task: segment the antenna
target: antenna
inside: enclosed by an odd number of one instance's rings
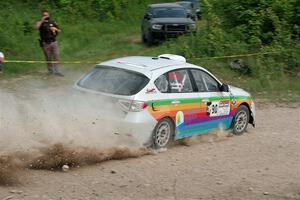
[[[186,63],[186,58],[182,56],[178,55],[170,54],[161,54],[163,55],[159,55],[158,58],[173,60],[182,62]]]

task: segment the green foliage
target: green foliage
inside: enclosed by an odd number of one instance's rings
[[[181,39],[180,43],[175,46],[177,52],[191,58],[196,57],[218,56],[246,54],[254,52],[281,51],[281,53],[274,56],[274,62],[268,59],[269,68],[265,70],[261,70],[266,66],[266,62],[260,62],[253,64],[260,67],[252,70],[254,73],[258,73],[266,78],[269,71],[278,71],[277,67],[281,67],[279,71],[286,71],[290,70],[296,72],[300,72],[300,62],[299,58],[300,50],[300,42],[299,38],[300,28],[300,21],[294,20],[299,18],[299,1],[295,0],[202,0],[205,22],[199,23],[199,32],[193,37],[185,37]],[[259,61],[260,57],[254,57]]]
[[[278,35],[284,35],[284,38],[289,38],[294,34],[295,25],[299,25],[300,21],[299,20],[299,0],[226,0],[220,1],[216,0],[212,0],[215,9],[213,11],[223,18],[223,27],[229,30],[230,28],[232,32],[242,32],[246,41],[254,44],[258,46],[261,45],[271,44],[275,40]]]
[[[225,81],[259,94],[265,91],[285,95],[288,87],[299,96],[300,86],[299,79],[289,76],[297,74],[300,70],[300,0],[202,0],[203,20],[198,22],[198,32],[194,35],[186,35],[158,46],[149,48],[140,43],[140,24],[145,9],[148,3],[169,2],[173,0],[21,0],[0,1],[0,50],[5,52],[6,57],[11,60],[43,60],[44,56],[38,44],[38,32],[34,29],[34,25],[40,18],[41,9],[48,9],[51,15],[58,23],[62,30],[59,39],[62,60],[98,61],[128,55],[158,55],[164,53],[173,53],[186,56],[192,62],[206,67]],[[281,51],[277,54],[256,56],[240,57],[251,69],[251,75],[242,75],[229,69],[229,63],[235,58],[213,59],[205,59],[208,57],[245,54],[270,51]],[[46,67],[43,65],[7,64],[5,74],[14,74],[35,73]],[[69,68],[82,68],[83,66],[69,66]]]

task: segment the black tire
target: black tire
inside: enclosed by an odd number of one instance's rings
[[[148,46],[152,46],[154,43],[154,38],[151,32],[150,30],[147,35],[147,40],[146,38]]]
[[[142,43],[146,43],[147,41],[146,37],[143,35],[142,34],[141,40],[142,38]]]
[[[175,130],[175,126],[172,120],[168,118],[163,118],[163,119],[159,121],[155,128],[153,132],[153,146],[155,149],[164,148],[166,147],[173,141],[174,137]]]
[[[146,43],[147,41],[147,40],[143,31],[141,33],[141,37],[142,43]]]
[[[200,14],[197,14],[197,18],[198,20],[202,20],[202,14],[198,13]]]
[[[199,16],[195,15],[192,20],[196,22],[198,21],[198,17]]]
[[[234,119],[232,125],[232,131],[234,135],[242,135],[246,130],[249,122],[250,114],[248,107],[244,105],[241,105],[237,110],[234,116]]]

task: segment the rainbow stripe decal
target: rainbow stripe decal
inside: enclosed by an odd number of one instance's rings
[[[209,106],[208,104],[201,101],[205,98],[192,98],[176,99],[178,103],[174,105],[174,99],[169,99],[152,101],[147,103],[153,105],[148,108],[149,113],[158,121],[165,117],[171,117],[175,123],[176,127],[176,132],[175,139],[179,139],[195,135],[203,134],[219,128],[221,126],[228,130],[231,127],[232,121],[236,110],[242,103],[247,104],[250,108],[252,101],[251,97],[244,96],[237,96],[233,98],[228,96],[226,97],[214,97],[206,98],[210,102]]]

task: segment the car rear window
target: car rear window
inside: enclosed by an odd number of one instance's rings
[[[97,66],[83,77],[78,83],[78,85],[84,88],[100,92],[108,93],[118,95],[133,95],[137,93],[141,90],[148,84],[149,80],[147,77],[139,73],[127,70],[116,68],[104,66]]]

